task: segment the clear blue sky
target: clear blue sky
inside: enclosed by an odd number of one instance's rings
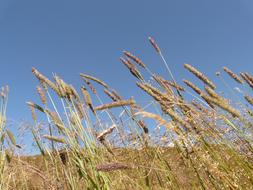
[[[163,66],[147,40],[148,35],[154,36],[162,49],[177,79],[184,78],[188,76],[182,65],[186,62],[195,66],[212,78],[215,72],[225,65],[237,72],[242,71],[249,71],[253,69],[253,0],[168,0],[164,1],[134,0],[109,0],[105,1],[91,0],[49,0],[0,0],[0,85],[8,84],[11,88],[8,111],[9,118],[17,120],[29,120],[30,114],[24,102],[29,100],[38,101],[35,89],[37,82],[31,73],[31,69],[33,66],[49,77],[54,72],[60,75],[68,82],[79,87],[80,83],[78,74],[82,72],[100,77],[128,98],[131,94],[135,95],[134,80],[129,74],[118,58],[125,49],[135,53],[155,72],[166,75]]]

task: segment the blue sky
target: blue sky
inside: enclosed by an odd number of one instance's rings
[[[126,1],[116,0],[99,1],[95,0],[69,1],[63,0],[59,1],[45,0],[41,1],[33,0],[0,0],[0,85],[8,84],[10,88],[10,95],[8,113],[9,118],[16,120],[30,120],[30,114],[25,104],[28,100],[38,101],[34,86],[38,84],[31,72],[33,66],[46,75],[51,76],[52,72],[57,73],[67,81],[78,87],[80,83],[78,74],[82,72],[96,76],[104,80],[127,98],[133,95],[138,97],[134,83],[135,79],[131,77],[119,60],[122,50],[129,50],[137,55],[155,72],[168,77],[163,66],[147,40],[148,35],[155,37],[166,57],[177,80],[191,76],[183,69],[183,63],[189,63],[195,66],[205,73],[217,83],[214,73],[223,66],[227,66],[236,72],[252,70],[253,51],[253,0],[247,0],[177,0],[157,1],[130,0]]]

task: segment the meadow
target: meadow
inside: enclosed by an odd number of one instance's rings
[[[132,97],[123,99],[121,94],[99,78],[83,73],[79,74],[83,84],[79,89],[75,88],[57,75],[53,75],[51,79],[39,72],[36,68],[32,68],[32,73],[38,82],[37,93],[40,98],[40,103],[30,101],[26,103],[30,110],[33,122],[28,128],[39,154],[35,156],[27,156],[16,154],[23,150],[13,133],[6,123],[8,119],[6,112],[8,100],[8,87],[3,87],[0,94],[1,98],[0,127],[0,190],[21,189],[57,189],[61,190],[68,189],[76,190],[83,189],[111,189],[116,190],[131,189],[186,189],[201,189],[205,190],[214,189],[237,189],[248,190],[253,189],[253,99],[250,95],[253,89],[253,75],[247,72],[235,73],[226,67],[215,75],[222,81],[225,74],[237,83],[241,90],[238,94],[229,84],[225,90],[232,90],[235,95],[245,99],[239,102],[231,96],[227,97],[217,90],[216,85],[204,74],[196,68],[189,64],[184,64],[184,68],[194,77],[200,81],[202,85],[198,86],[189,80],[183,79],[184,85],[179,85],[179,81],[174,75],[164,57],[162,51],[153,38],[149,37],[149,42],[161,63],[161,67],[166,68],[168,75],[164,77],[152,72],[146,64],[132,52],[124,51],[120,60],[127,70],[131,77],[135,77],[140,93],[144,93],[150,101],[145,105],[140,104]]]

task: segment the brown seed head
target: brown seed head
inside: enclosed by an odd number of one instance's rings
[[[213,89],[217,88],[216,87],[205,75],[192,66],[188,64],[184,64],[184,67],[189,71],[195,75],[195,76],[201,80],[206,84],[212,88]]]
[[[37,70],[34,68],[32,68],[32,72],[36,77],[39,81],[42,87],[46,90],[47,90],[47,85],[58,94],[59,93],[56,85],[51,81],[43,75]]]
[[[107,104],[102,105],[95,108],[95,110],[102,110],[111,108],[124,106],[131,105],[135,104],[135,102],[132,98],[129,100],[122,100],[114,102]]]
[[[248,85],[253,89],[253,83],[250,79],[246,73],[240,73],[241,76]]]
[[[119,163],[109,163],[107,164],[103,164],[97,165],[96,170],[102,172],[108,172],[118,170],[132,169],[134,167],[125,164]]]
[[[127,51],[123,51],[123,52],[127,57],[131,59],[142,67],[145,68],[146,68],[146,65],[138,58],[129,52]]]
[[[223,70],[232,78],[237,82],[241,84],[243,84],[243,80],[236,74],[226,67],[223,67]]]
[[[46,96],[43,90],[40,86],[39,86],[36,87],[37,93],[38,93],[43,104],[46,105],[47,103]]]
[[[120,57],[121,62],[128,68],[132,75],[136,77],[137,79],[142,80],[143,80],[143,78],[141,74],[138,70],[130,60],[130,59],[125,60],[124,58]]]
[[[105,89],[104,88],[104,93],[114,101],[117,101],[122,100],[120,99],[111,92],[109,90]]]
[[[85,78],[84,81],[91,90],[93,93],[94,94],[95,94],[96,96],[97,92],[96,90],[93,86],[89,81],[89,80]]]
[[[81,92],[83,96],[84,100],[84,101],[87,107],[88,106],[90,108],[94,115],[95,113],[96,115],[95,109],[94,111],[92,100],[90,96],[90,94],[87,89],[83,86],[81,88]]]
[[[244,97],[247,101],[247,102],[253,106],[253,98],[247,95],[244,96]]]
[[[95,77],[85,74],[81,73],[80,76],[83,78],[87,79],[92,80],[97,83],[108,89],[109,88],[107,84],[101,80]]]
[[[45,109],[47,110],[45,111],[47,115],[48,115],[52,122],[57,128],[58,130],[62,132],[63,130],[64,132],[65,127],[64,129],[64,124],[61,119],[61,117],[60,119],[56,112],[52,111],[48,110],[50,109]]]
[[[161,51],[159,47],[155,41],[152,37],[148,37],[149,40],[152,46],[153,46],[156,51],[156,52],[160,54],[161,52]]]

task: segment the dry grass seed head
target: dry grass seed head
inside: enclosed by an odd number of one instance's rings
[[[193,89],[196,93],[200,95],[202,93],[201,89],[200,89],[195,85],[191,82],[187,80],[184,79],[183,82],[189,87]]]
[[[171,109],[167,109],[163,111],[170,116],[173,120],[181,125],[187,130],[191,130],[191,128],[189,124],[183,119],[175,112]]]
[[[53,123],[57,128],[58,130],[62,132],[63,130],[64,132],[65,126],[64,128],[64,123],[62,121],[59,117],[57,113],[49,110],[50,109],[46,109],[46,115],[47,113],[50,119],[51,119]]]
[[[52,136],[50,135],[43,135],[43,138],[45,138],[52,141],[59,143],[65,144],[66,143],[64,138]]]
[[[46,96],[43,90],[40,86],[37,86],[36,88],[37,92],[39,95],[42,103],[45,105],[47,104]]]
[[[127,59],[127,60],[121,57],[120,58],[121,62],[127,67],[133,76],[140,80],[144,80],[141,74],[138,70],[130,60],[131,59]]]
[[[198,78],[213,89],[217,88],[216,87],[205,75],[189,64],[184,64],[184,67],[189,71],[192,73]]]
[[[58,90],[57,86],[51,81],[43,75],[37,70],[34,68],[32,68],[32,72],[39,81],[42,87],[46,90],[47,90],[47,85],[54,91],[58,94],[59,93]]]
[[[187,80],[183,80],[184,83],[191,88],[205,100],[208,105],[212,108],[214,108],[214,107],[211,102],[207,99],[206,98],[205,93],[195,85],[191,82]]]
[[[79,99],[79,95],[78,94],[72,85],[68,85],[68,84],[64,82],[65,81],[58,76],[56,75],[55,74],[54,78],[56,82],[56,86],[57,84],[59,94],[58,95],[62,98],[67,98],[69,101],[73,96],[75,99]]]
[[[210,110],[209,109],[204,107],[204,106],[199,103],[195,101],[192,101],[192,105],[197,108],[197,109],[203,113],[208,114],[210,113]]]
[[[123,99],[116,90],[112,89],[111,92],[118,100],[122,100]]]
[[[104,89],[104,93],[114,101],[118,101],[121,99],[117,99],[119,98],[113,94],[113,93],[106,89]]]
[[[82,103],[80,101],[76,101],[75,100],[74,105],[77,111],[78,115],[79,118],[82,119],[84,118],[84,112]]]
[[[93,93],[93,94],[97,95],[97,91],[96,90],[93,86],[89,81],[89,80],[85,78],[83,79],[84,81]]]
[[[71,96],[75,99],[79,101],[80,101],[80,98],[76,90],[72,85],[68,85],[68,88],[70,92],[69,91],[69,96]]]
[[[154,74],[153,73],[152,77],[166,92],[169,96],[172,96],[173,95],[173,91],[171,87],[167,82],[167,80],[166,80],[160,76],[158,76]]]
[[[156,51],[156,52],[160,54],[161,52],[161,51],[158,45],[155,41],[154,38],[150,37],[148,37],[149,41]]]
[[[172,87],[173,87],[178,90],[181,91],[185,91],[184,88],[174,82],[168,81],[167,80],[163,82],[171,86]]]
[[[213,104],[214,104],[219,107],[228,112],[234,117],[241,118],[241,116],[240,112],[228,104],[228,102],[221,100],[216,99],[209,96],[205,94],[202,94],[203,99],[205,99]]]
[[[83,96],[85,104],[85,105],[89,107],[94,114],[96,114],[95,109],[94,111],[92,100],[90,94],[87,89],[83,86],[81,88],[81,92]]]
[[[245,73],[240,73],[241,76],[248,85],[253,89],[253,83],[250,79],[248,75]]]
[[[223,70],[232,78],[237,82],[241,84],[243,84],[243,80],[236,74],[232,71],[226,67],[223,67]]]
[[[205,86],[205,89],[208,94],[213,98],[220,100],[225,100],[225,99],[216,93],[213,89],[208,86]]]
[[[124,106],[131,105],[135,104],[134,98],[133,100],[132,98],[129,100],[122,100],[115,102],[110,103],[99,106],[96,107],[95,110],[102,110],[111,108]]]
[[[97,136],[97,140],[101,141],[105,139],[106,135],[111,134],[116,127],[116,125],[114,125],[109,128],[105,130],[99,134]]]
[[[97,83],[101,85],[107,89],[109,88],[107,84],[101,80],[95,77],[85,74],[81,73],[80,76],[83,78],[87,79],[92,80]]]
[[[173,130],[174,132],[175,128],[171,123],[170,123],[164,119],[159,115],[148,112],[142,111],[138,112],[134,115],[142,115],[143,117],[150,118],[156,120],[159,124],[160,125],[164,126],[169,130]]]
[[[129,165],[120,163],[108,163],[106,164],[101,164],[96,166],[96,170],[102,172],[108,172],[118,170],[133,169],[133,167]]]
[[[253,106],[253,98],[247,95],[244,96],[244,97],[247,101],[247,102]]]
[[[123,51],[123,52],[127,57],[131,59],[139,65],[144,68],[146,68],[146,66],[140,59],[129,52],[127,51]]]

